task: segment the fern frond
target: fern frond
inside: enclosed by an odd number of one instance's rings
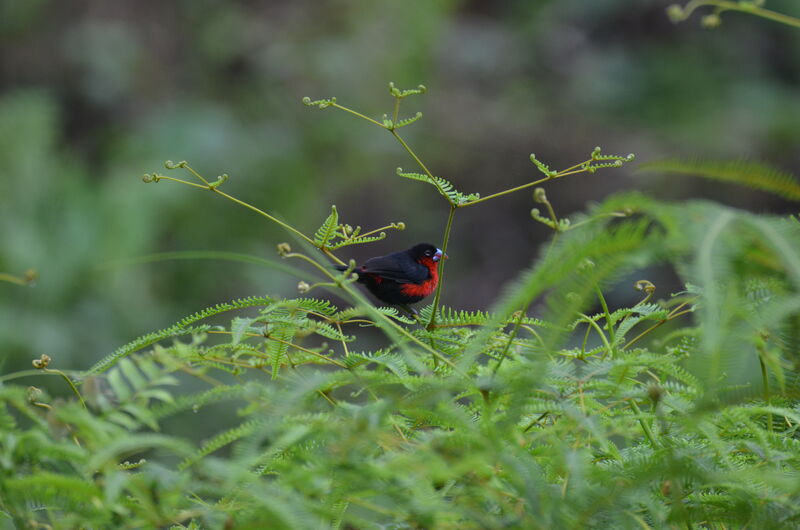
[[[84,377],[99,374],[111,368],[123,358],[133,353],[167,338],[171,338],[202,333],[213,328],[209,325],[205,325],[190,327],[185,327],[177,324],[168,328],[142,336],[119,348],[96,363],[83,374]]]
[[[220,303],[193,314],[179,321],[175,326],[183,327],[203,319],[226,312],[239,309],[254,307],[268,306],[276,302],[268,296],[252,296],[246,298],[236,299],[226,303]]]
[[[199,393],[178,396],[170,402],[165,402],[155,405],[152,409],[153,417],[158,420],[188,410],[196,411],[207,405],[227,400],[244,399],[254,399],[264,395],[264,387],[252,382],[243,384],[229,385],[221,385]]]
[[[353,319],[357,317],[366,317],[366,313],[364,309],[356,306],[353,306],[340,311],[331,317],[333,321],[342,322]],[[397,308],[383,306],[374,308],[372,309],[405,324],[415,324],[417,321],[401,314]]]
[[[272,367],[272,380],[277,379],[282,363],[283,363],[291,341],[294,338],[297,327],[292,323],[286,323],[282,322],[276,324],[270,331],[266,337],[268,340],[267,353],[270,359]]]
[[[613,346],[621,345],[632,328],[638,324],[646,320],[653,321],[661,321],[666,319],[670,312],[656,304],[642,304],[619,313],[615,311],[616,317],[611,319],[614,324],[620,317],[624,317],[621,323],[617,326],[615,334]]]
[[[439,193],[452,205],[458,205],[480,198],[479,194],[464,194],[455,189],[454,185],[444,178],[436,176],[431,177],[425,174],[410,172],[404,172],[401,168],[397,168],[396,172],[399,176],[410,179],[429,183],[436,188]]]
[[[157,363],[152,354],[141,354],[124,358],[103,377],[93,377],[91,383],[84,384],[87,401],[99,409],[101,417],[131,430],[136,430],[142,423],[154,430],[158,430],[158,425],[150,410],[151,402],[156,401],[167,403],[172,401],[172,395],[161,386],[177,385],[179,381],[170,374],[178,368],[173,362],[168,366]]]
[[[324,337],[338,341],[353,342],[357,337],[350,335],[345,335],[335,328],[330,324],[316,320],[309,322],[308,326],[304,328]]]
[[[350,370],[351,369],[368,364],[373,363],[386,367],[392,372],[399,377],[404,378],[409,375],[408,366],[402,357],[396,354],[390,353],[380,350],[373,353],[364,352],[360,353],[352,353],[343,360]]]
[[[343,247],[352,245],[369,243],[378,241],[382,240],[386,238],[386,233],[382,231],[379,235],[375,236],[359,236],[349,239],[344,239],[330,245],[329,246],[330,250],[335,250]]]
[[[323,300],[312,298],[295,298],[281,301],[276,304],[275,307],[286,307],[292,309],[300,309],[305,311],[318,313],[329,317],[335,315],[339,309],[336,306],[332,304],[330,300]]]
[[[200,320],[225,312],[250,307],[267,306],[275,302],[269,297],[253,296],[215,305],[186,317],[172,326],[163,330],[145,335],[119,348],[96,363],[82,375],[86,376],[93,375],[106,371],[124,357],[153,344],[167,338],[202,333],[211,329],[208,325],[192,327],[186,327]]]
[[[394,124],[394,128],[397,129],[411,124],[419,120],[423,116],[422,112],[417,112],[414,116],[404,119],[399,120]]]
[[[262,427],[264,423],[260,420],[249,420],[236,427],[227,430],[213,437],[212,439],[205,442],[200,449],[190,456],[184,459],[178,466],[178,470],[182,471],[188,468],[208,455],[225,446],[252,434]]]
[[[489,312],[478,310],[471,311],[465,310],[456,310],[447,306],[440,306],[436,318],[436,327],[465,326],[479,326],[484,325],[488,322],[497,320],[497,315]],[[542,326],[547,325],[542,321],[532,317],[524,316],[520,318],[516,315],[511,315],[503,321],[498,323],[501,325],[515,324],[519,320],[520,324],[536,326]],[[420,310],[420,318],[424,321],[429,320],[431,316],[432,306],[428,305]]]
[[[795,201],[800,201],[800,183],[796,177],[790,173],[764,164],[747,160],[720,161],[697,159],[666,159],[640,164],[639,169],[662,171],[699,176],[711,179],[735,183],[756,189],[776,194]]]
[[[102,515],[101,504],[87,501],[103,498],[102,490],[93,482],[78,476],[69,476],[62,474],[40,470],[34,475],[4,477],[3,491],[8,497],[3,503],[10,502],[23,505],[29,503],[56,511],[61,510],[75,511],[91,516]]]
[[[339,219],[338,212],[335,205],[331,205],[331,212],[329,215],[320,227],[315,233],[314,237],[314,241],[320,248],[325,247],[334,235],[339,225]]]

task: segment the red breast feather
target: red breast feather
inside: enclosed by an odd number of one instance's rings
[[[418,261],[427,268],[430,274],[430,278],[419,284],[411,283],[402,284],[400,288],[402,293],[410,297],[419,297],[420,299],[428,296],[435,291],[438,281],[438,270],[437,263],[429,258],[424,258]]]

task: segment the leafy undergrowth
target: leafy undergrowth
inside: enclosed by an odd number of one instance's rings
[[[16,384],[27,372],[0,376],[0,520],[5,527],[116,528],[800,528],[800,456],[797,353],[800,349],[800,224],[796,219],[756,215],[706,202],[668,204],[632,193],[612,197],[572,220],[558,219],[543,190],[533,195],[549,214],[531,213],[555,232],[536,260],[487,311],[470,312],[439,306],[439,294],[415,319],[394,308],[374,308],[353,288],[350,273],[334,274],[326,259],[344,265],[333,253],[338,247],[387,237],[381,229],[369,233],[342,223],[335,208],[312,238],[261,211],[257,212],[295,232],[304,253],[279,245],[282,257],[309,265],[319,277],[300,285],[305,297],[288,300],[257,296],[213,306],[121,347],[82,373],[61,373],[46,356],[33,362],[40,374],[64,378],[76,397],[66,400],[52,399],[39,389]],[[544,179],[486,197],[457,192],[450,182],[424,172],[409,177],[431,185],[451,209],[442,247],[446,247],[455,211],[553,178],[618,166],[631,157],[604,157],[597,149],[587,161],[557,173],[532,157]],[[603,295],[622,278],[653,264],[671,264],[687,285],[683,293],[661,293],[645,278],[635,284],[643,299],[632,307],[609,307]],[[366,327],[382,331],[382,347],[368,352],[355,349]],[[396,106],[393,118],[373,123],[388,130],[416,158],[395,130],[413,120],[398,120]],[[199,176],[198,186],[218,193],[227,176],[209,183],[184,163],[168,165]],[[332,289],[353,303],[338,308],[311,290]],[[219,406],[230,412],[225,427],[214,428]],[[149,174],[148,181],[187,180]],[[396,101],[413,94],[391,88]],[[178,435],[196,430],[215,433],[209,436]],[[334,99],[308,104],[339,106]]]

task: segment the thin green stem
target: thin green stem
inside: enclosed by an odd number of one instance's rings
[[[321,272],[330,278],[335,282],[337,281],[336,277],[331,274],[325,267],[306,255],[298,253],[288,253],[283,256],[285,258],[297,258],[307,262],[316,268]]]
[[[205,183],[205,185],[190,182],[182,179],[166,176],[158,175],[157,180],[165,179],[201,189],[207,189],[233,202],[251,210],[282,227],[315,247],[319,248],[313,240],[295,228],[260,209],[248,203],[230,195],[222,191],[216,186],[212,185],[189,165],[183,163],[177,166],[185,169]],[[341,260],[336,257],[330,250],[323,248],[322,251],[329,257],[340,264],[344,264]]]
[[[524,310],[520,310],[516,320],[513,328],[506,343],[498,361],[493,370],[493,375],[496,375],[507,355],[507,353],[520,328],[521,322],[523,318],[525,310],[527,310],[527,305]]]
[[[415,161],[426,174],[442,196],[448,201],[452,208],[458,207],[448,196],[437,180],[434,177],[432,173],[422,161],[397,132],[392,129],[391,133]]]
[[[8,273],[0,273],[0,281],[4,281],[23,286],[27,286],[29,282],[26,279],[12,275]]]
[[[587,322],[589,326],[593,327],[600,337],[608,353],[610,353],[612,349],[610,344],[606,336],[601,329],[597,323],[588,316],[582,313],[579,313],[583,321]]]
[[[660,321],[646,329],[622,347],[623,350],[631,346],[640,340],[645,336],[667,322],[682,315],[693,312],[692,308],[681,311],[679,310],[691,302],[692,301],[685,301],[670,312],[665,319]]]
[[[462,208],[470,206],[492,199],[506,195],[524,189],[552,180],[557,177],[549,176],[538,180],[531,182],[509,189],[470,201],[460,204],[459,207]]]
[[[615,332],[609,309],[606,301],[599,286],[595,285],[595,289],[596,291],[603,310],[606,322],[606,327],[608,331],[610,341],[612,345],[615,343]],[[614,352],[612,351],[612,357]]]
[[[766,365],[764,361],[763,355],[760,351],[759,357],[760,369],[761,367],[762,382],[764,389],[764,399],[766,404],[770,406],[770,397],[769,380]],[[767,415],[767,419],[768,429],[771,434],[773,431],[773,419],[772,414],[770,411]],[[762,346],[759,350],[763,350]]]
[[[446,259],[443,257],[439,262],[439,268],[438,272],[439,278],[436,290],[432,307],[431,317],[425,329],[432,330],[435,326],[436,318],[443,282],[444,267]],[[443,254],[446,255],[448,245],[454,217],[456,209],[456,205],[451,205],[443,238],[442,249]]]
[[[586,172],[586,165],[594,160],[590,159],[589,160],[576,164],[558,172],[558,173],[512,188],[483,197],[457,205],[461,208],[474,205],[482,202],[519,191],[548,181],[557,179],[569,175]]]
[[[587,326],[582,343],[581,348],[580,358],[582,359],[585,358],[586,352],[586,347],[590,333],[592,328],[589,326]]]
[[[190,186],[206,190],[210,189],[208,185],[203,185],[177,178],[163,175],[158,175],[157,180],[168,180],[184,184]]]
[[[263,338],[285,344],[298,350],[315,356],[339,367],[343,368],[347,368],[346,364],[309,349],[303,347],[288,341],[271,336],[266,336],[262,334],[250,333],[244,333],[243,336]],[[206,333],[213,334],[224,334],[229,335],[233,332],[225,330],[210,330]]]
[[[345,355],[346,358],[350,355],[345,338],[345,336],[342,330],[341,324],[339,322],[335,322],[336,327],[339,332],[341,337],[341,341]]]
[[[638,406],[634,400],[630,400],[630,404],[636,414],[637,414],[639,423],[643,430],[645,435],[648,439],[653,447],[654,448],[658,448],[659,446],[653,433],[649,425],[645,422],[641,411]]]
[[[315,241],[298,230],[284,222],[276,218],[262,210],[248,203],[234,197],[216,188],[209,188],[213,191],[229,200],[247,208],[278,224],[285,229],[293,233],[305,241],[316,247]]]
[[[358,234],[354,239],[370,236],[384,231],[390,229],[399,227],[396,223],[392,223],[392,224],[372,230],[371,231]]]
[[[75,385],[69,377],[65,373],[61,371],[56,369],[42,368],[43,372],[61,376],[67,383],[73,392],[77,397],[80,403],[84,409],[88,408],[82,396]]]
[[[546,418],[549,414],[549,411],[546,411],[543,413],[525,427],[522,432],[526,433],[537,424],[542,420]]]
[[[548,211],[548,213],[553,223],[553,228],[556,232],[560,232],[561,228],[559,224],[559,221],[552,205],[547,199],[544,203]]]
[[[43,373],[47,375],[63,376],[63,372],[52,370],[44,371],[44,373],[42,369],[31,369],[27,370],[23,370],[0,376],[0,383],[20,378],[27,377],[41,376]],[[76,372],[76,374],[80,374],[82,372]]]
[[[202,182],[208,188],[212,189],[215,187],[201,175],[186,163],[182,163],[178,165],[186,169]]]
[[[365,115],[351,109],[343,106],[337,103],[332,103],[330,106],[334,107],[352,114],[362,119],[379,126],[380,127],[386,129],[385,125]]]
[[[718,0],[691,0],[683,9],[683,20],[688,19],[695,10],[701,7],[708,6],[712,6],[717,8],[721,11],[736,11],[750,14],[794,27],[800,28],[800,19],[764,8],[756,5],[750,2],[738,2]]]

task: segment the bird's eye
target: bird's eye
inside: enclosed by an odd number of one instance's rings
[[[431,252],[430,250],[426,250],[424,254],[427,256],[431,256]]]

